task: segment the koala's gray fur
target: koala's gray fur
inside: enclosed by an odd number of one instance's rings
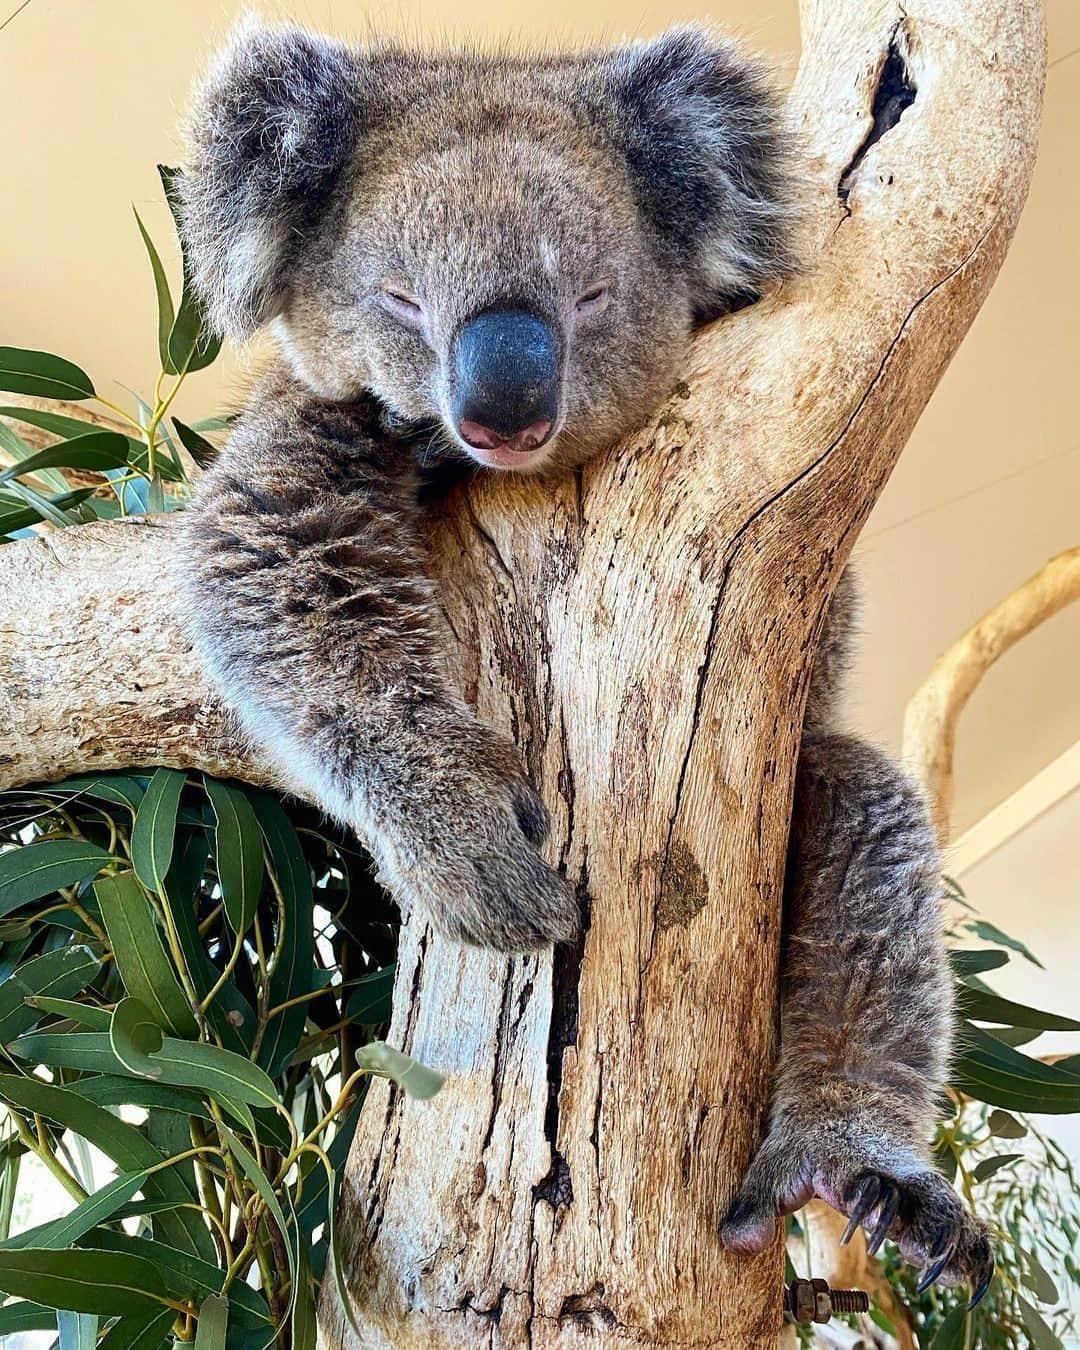
[[[272,319],[282,353],[198,494],[183,549],[191,636],[230,708],[283,774],[374,845],[380,876],[407,909],[420,905],[453,938],[513,951],[571,938],[579,926],[573,893],[537,852],[548,820],[512,745],[469,711],[444,670],[442,626],[418,528],[418,467],[413,428],[450,459],[468,453],[448,415],[448,349],[467,319],[506,297],[542,313],[558,333],[563,362],[557,432],[528,467],[571,465],[637,426],[669,391],[693,323],[745,301],[794,268],[790,154],[768,82],[729,45],[702,29],[677,29],[651,42],[571,55],[422,54],[391,46],[356,49],[296,30],[244,26],[196,94],[184,195],[185,243],[218,328],[239,336]],[[984,1289],[993,1267],[987,1236],[932,1167],[926,1147],[950,1046],[950,981],[943,947],[938,855],[921,798],[892,761],[837,731],[837,693],[850,641],[850,584],[844,581],[822,644],[807,711],[789,861],[782,1048],[770,1131],[724,1224],[723,1239],[736,1250],[757,1251],[773,1238],[778,1217],[817,1193],[948,1280]],[[379,291],[389,284],[423,297],[415,331],[385,312]],[[582,319],[581,296],[599,276],[608,308]]]

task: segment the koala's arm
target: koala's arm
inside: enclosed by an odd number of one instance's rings
[[[548,827],[546,811],[526,780],[513,744],[472,716],[446,675],[443,626],[417,523],[415,467],[410,448],[381,434],[372,407],[321,401],[280,370],[263,381],[217,465],[204,477],[183,532],[179,560],[185,579],[187,629],[209,674],[251,741],[277,766],[284,779],[355,829],[374,854],[381,877],[406,908],[419,902],[445,931],[463,940],[515,951],[573,935],[577,909],[564,880],[547,867],[536,850]]]
[[[922,796],[897,764],[875,748],[833,730],[838,679],[850,640],[850,582],[845,580],[825,633],[812,686],[797,777],[786,887],[781,1047],[768,1135],[724,1224],[724,1240],[737,1250],[758,1250],[772,1239],[778,1215],[797,1209],[815,1194],[871,1229],[873,1250],[887,1235],[901,1244],[907,1258],[927,1265],[927,1278],[966,1283],[981,1297],[994,1268],[987,1232],[963,1208],[953,1187],[935,1170],[928,1151],[938,1097],[946,1078],[952,1035],[952,982],[943,936],[941,872],[936,839]]]

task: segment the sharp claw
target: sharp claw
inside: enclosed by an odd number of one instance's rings
[[[877,1252],[888,1233],[899,1211],[901,1200],[901,1193],[899,1187],[891,1181],[885,1181],[882,1188],[883,1195],[877,1224],[867,1244],[867,1252],[871,1257]]]
[[[955,1245],[957,1233],[957,1224],[943,1224],[938,1231],[938,1236],[933,1247],[928,1254],[931,1261],[949,1252]]]
[[[937,1259],[927,1270],[916,1287],[916,1294],[922,1294],[940,1275],[950,1259],[951,1249]]]
[[[869,1173],[858,1182],[856,1188],[857,1198],[850,1215],[848,1223],[841,1238],[841,1245],[847,1245],[858,1226],[877,1203],[881,1192],[881,1180],[875,1173]]]
[[[995,1263],[992,1254],[989,1259],[989,1269],[978,1286],[973,1293],[967,1305],[967,1310],[972,1311],[985,1295],[993,1278],[995,1270]]]

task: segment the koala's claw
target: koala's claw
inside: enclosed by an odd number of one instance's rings
[[[825,1136],[820,1152],[797,1138],[770,1136],[755,1158],[743,1186],[723,1221],[722,1238],[728,1248],[748,1255],[763,1250],[774,1238],[778,1217],[800,1208],[816,1194],[849,1217],[841,1242],[846,1243],[861,1224],[868,1230],[867,1253],[875,1254],[887,1236],[896,1243],[907,1261],[925,1268],[916,1291],[921,1293],[938,1279],[949,1285],[966,1284],[972,1291],[968,1308],[973,1308],[986,1293],[994,1273],[994,1260],[986,1228],[965,1210],[953,1187],[937,1172],[905,1163],[898,1174],[874,1167],[862,1149],[862,1167]]]

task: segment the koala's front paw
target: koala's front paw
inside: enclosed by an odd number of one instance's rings
[[[879,1132],[860,1131],[857,1122],[820,1120],[799,1125],[776,1123],[753,1160],[745,1181],[722,1224],[722,1241],[731,1250],[747,1254],[759,1253],[774,1239],[778,1218],[801,1207],[815,1194],[850,1218],[843,1240],[848,1241],[860,1223],[869,1229],[868,1252],[875,1253],[887,1237],[898,1244],[906,1260],[925,1268],[919,1291],[936,1281],[969,1287],[972,1308],[984,1295],[994,1274],[994,1260],[987,1231],[982,1223],[966,1211],[953,1187],[908,1147]]]
[[[427,766],[423,789],[414,795],[406,810],[408,822],[401,845],[382,855],[382,878],[399,897],[416,902],[445,934],[462,943],[510,952],[530,951],[553,942],[570,941],[580,932],[579,906],[567,881],[544,861],[538,850],[548,832],[548,812],[525,776],[513,744],[476,721],[439,734],[439,745],[427,741]]]

